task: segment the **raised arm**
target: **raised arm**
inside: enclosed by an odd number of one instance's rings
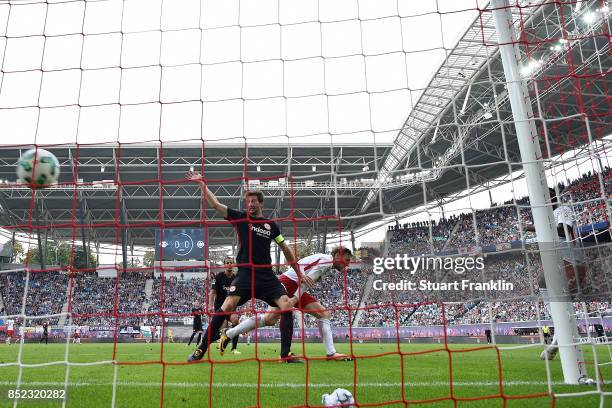
[[[311,278],[306,275],[302,273],[296,260],[293,252],[284,240],[283,241],[278,244],[282,251],[285,257],[287,263],[289,263],[296,273],[298,277],[298,280],[309,288],[313,288],[314,282]]]
[[[226,205],[220,203],[217,198],[208,188],[205,184],[200,173],[193,171],[189,171],[186,175],[187,179],[199,182],[208,205],[216,210],[218,214],[225,218],[228,214],[228,210]]]

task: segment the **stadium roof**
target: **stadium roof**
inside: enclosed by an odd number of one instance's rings
[[[423,200],[422,183],[426,181],[428,201],[440,200],[448,195],[478,185],[491,183],[495,178],[520,168],[520,158],[505,82],[491,10],[485,9],[469,28],[440,67],[410,113],[381,169],[375,187],[384,185],[394,178],[403,176],[411,181],[412,187],[393,190],[384,195],[383,203],[391,203],[400,208],[408,208]],[[610,11],[607,7],[601,8],[593,1],[589,6],[581,2],[561,4],[539,0],[518,1],[521,7],[511,7],[515,29],[521,41],[527,43],[528,47],[522,47],[523,59],[519,62],[529,86],[534,115],[543,119],[536,122],[541,137],[546,134],[549,145],[541,144],[543,154],[552,156],[586,144],[591,140],[610,134],[609,88],[612,65],[609,36]],[[377,199],[374,189],[362,203],[361,210],[366,211]]]
[[[335,218],[323,223],[320,217],[342,216],[342,230],[356,230],[387,214],[397,214],[427,203],[440,204],[473,186],[495,186],[511,170],[520,170],[520,161],[491,14],[485,11],[472,24],[442,64],[410,113],[393,144],[291,145],[252,144],[247,147],[233,144],[206,143],[202,145],[134,144],[87,146],[63,146],[51,149],[63,163],[61,182],[71,182],[74,177],[84,180],[75,198],[74,186],[40,190],[41,218],[54,225],[52,234],[70,237],[80,222],[78,209],[83,206],[83,224],[94,225],[90,239],[100,242],[119,243],[116,225],[129,223],[128,241],[135,245],[152,245],[154,228],[162,222],[188,226],[199,220],[217,220],[209,209],[204,215],[200,194],[193,184],[186,184],[181,180],[188,168],[203,169],[213,191],[230,206],[238,207],[247,185],[241,178],[246,174],[250,180],[247,188],[265,190],[267,216],[294,219],[295,223],[283,222],[284,235],[291,236],[295,225],[297,235],[304,238],[338,230],[340,225]],[[552,156],[610,134],[609,103],[609,72],[612,68],[609,37],[603,33],[603,25],[609,26],[610,14],[585,24],[584,14],[592,11],[588,6],[530,1],[513,10],[521,37],[529,41],[529,51],[522,64],[529,82],[534,112],[544,118]],[[0,187],[2,224],[23,227],[30,224],[31,193],[28,188]],[[17,148],[0,148],[0,180],[13,180],[15,164],[21,152]],[[209,229],[211,244],[230,244],[235,237],[230,227],[216,224]],[[69,173],[75,162],[76,176]],[[543,121],[538,121],[539,130],[543,133]],[[122,187],[113,183],[117,175]],[[158,179],[164,182],[162,192]]]
[[[203,172],[210,188],[222,202],[233,208],[240,208],[246,188],[265,190],[267,215],[276,218],[295,218],[294,222],[287,220],[282,223],[285,236],[296,235],[305,238],[324,231],[320,217],[333,217],[336,197],[340,214],[352,214],[363,194],[370,190],[367,184],[347,181],[361,174],[365,165],[373,168],[387,155],[390,145],[351,145],[333,146],[299,145],[285,146],[258,144],[247,147],[227,144],[185,145],[135,144],[131,145],[65,146],[50,149],[58,157],[62,169],[59,186],[38,190],[42,209],[41,216],[53,224],[54,234],[72,237],[72,226],[81,224],[79,206],[84,205],[85,224],[93,226],[94,240],[109,243],[118,242],[116,223],[123,223],[121,209],[125,206],[125,219],[129,225],[129,241],[135,245],[149,245],[153,243],[154,231],[162,221],[168,226],[189,227],[201,225],[201,221],[219,220],[212,209],[202,212],[203,202],[200,190],[193,182],[185,183],[185,173],[191,169]],[[33,204],[31,189],[0,183],[0,202],[3,225],[18,225],[23,230],[27,229]],[[0,180],[14,180],[16,163],[22,152],[17,148],[1,148],[0,153]],[[213,245],[231,244],[235,235],[228,224],[209,226],[209,236]],[[334,192],[332,167],[341,188]],[[337,221],[330,221],[329,233],[338,228]],[[74,178],[79,180],[78,192],[74,188]],[[242,178],[245,173],[250,180],[247,184]],[[77,226],[77,240],[81,233]]]

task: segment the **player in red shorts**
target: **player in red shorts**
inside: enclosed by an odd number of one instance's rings
[[[317,319],[319,331],[326,349],[326,355],[329,360],[351,360],[350,356],[337,353],[334,347],[330,320],[331,314],[311,294],[307,293],[304,284],[300,291],[301,295],[298,299],[298,279],[296,274],[293,270],[289,270],[280,276],[279,280],[285,288],[294,305]],[[222,332],[220,340],[220,350],[225,348],[232,338],[255,329],[254,327],[273,326],[281,319],[281,360],[288,362],[297,362],[290,351],[291,339],[293,332],[293,312],[289,311],[282,314],[275,312],[278,308],[270,308],[268,314],[257,316],[257,325],[254,317],[248,319],[231,329]],[[321,253],[308,256],[298,261],[301,272],[316,282],[333,269],[341,271],[350,263],[351,251],[345,248],[339,247],[334,249],[330,255]]]
[[[8,319],[6,322],[6,335],[7,335],[6,339],[6,343],[9,345],[11,344],[11,340],[14,335],[14,331],[15,321],[12,319]]]
[[[78,328],[76,328],[74,332],[73,339],[73,344],[81,344],[81,336],[80,329]]]

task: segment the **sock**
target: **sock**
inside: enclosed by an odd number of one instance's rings
[[[201,342],[202,336],[202,332],[198,332],[198,335],[196,345],[199,345]]]
[[[245,320],[237,325],[231,328],[226,331],[226,335],[231,339],[233,339],[239,335],[246,333],[253,330],[257,327],[261,327],[265,326],[265,316],[260,314],[257,318],[258,321],[256,326],[255,320],[255,316]]]
[[[212,317],[210,324],[209,324],[200,344],[198,348],[204,352],[208,349],[209,344],[215,342],[219,337],[219,331],[223,323],[226,319],[226,315],[217,314]],[[224,311],[220,308],[215,312],[222,312]]]
[[[232,351],[236,349],[238,344],[239,338],[239,336],[235,336],[232,340]]]
[[[547,314],[552,317],[551,309],[550,304],[550,300],[548,294],[548,292],[546,288],[539,288],[539,293],[542,299],[543,305],[544,303],[544,308]],[[555,333],[554,332],[553,337],[551,342],[548,346],[547,349],[552,349],[550,348],[556,349],[557,347],[557,334]],[[543,318],[547,316],[542,316]]]
[[[281,341],[281,358],[287,357],[289,355],[291,348],[293,332],[293,311],[281,313],[280,323]]]
[[[336,350],[334,346],[333,340],[333,336],[331,328],[331,323],[329,319],[318,319],[317,322],[318,328],[322,338],[323,343],[324,343],[327,355],[332,355],[336,353]]]
[[[196,334],[195,330],[192,334],[188,343],[188,347],[190,345]],[[198,343],[199,345],[199,340]]]

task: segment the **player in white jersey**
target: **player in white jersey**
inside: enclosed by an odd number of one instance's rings
[[[75,327],[77,328],[74,328],[73,340],[72,343],[75,344],[81,344],[81,332],[79,327]]]
[[[6,324],[7,335],[6,340],[6,344],[10,345],[11,344],[11,340],[14,335],[14,329],[15,321],[12,319],[7,319]]]
[[[279,280],[285,287],[294,307],[298,307],[304,312],[314,316],[317,320],[319,331],[326,349],[326,356],[328,360],[338,360],[349,361],[351,357],[343,354],[337,353],[333,343],[333,336],[331,328],[331,314],[311,294],[306,292],[306,286],[298,287],[298,276],[292,269],[282,274]],[[256,317],[252,317],[233,328],[221,333],[220,348],[226,346],[233,337],[249,332],[257,327],[273,326],[281,319],[281,360],[288,362],[299,362],[293,356],[290,350],[293,331],[293,315],[292,311],[282,314],[275,311],[279,308],[269,308],[267,313]],[[339,247],[333,250],[331,254],[314,254],[301,259],[298,262],[301,272],[316,282],[333,270],[341,271],[350,264],[351,251],[345,248]]]

